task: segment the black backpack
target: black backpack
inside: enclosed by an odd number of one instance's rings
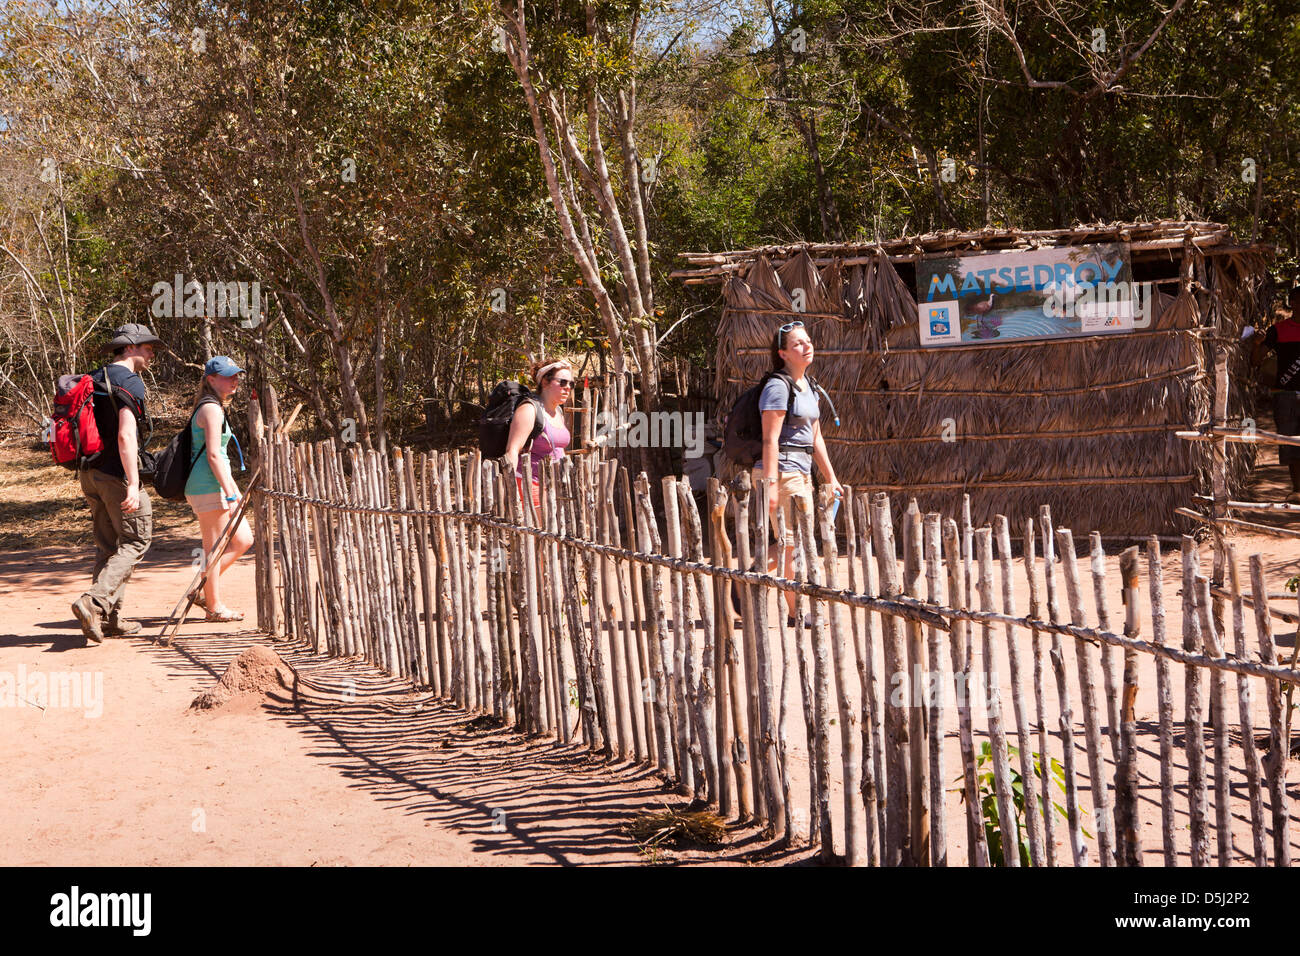
[[[503,381],[495,386],[491,393],[486,407],[480,419],[479,430],[479,442],[481,453],[485,459],[496,459],[505,454],[513,415],[519,404],[525,401],[533,401],[539,410],[525,450],[541,432],[544,422],[540,401],[527,387],[516,381]]]
[[[191,428],[194,416],[204,404],[214,403],[221,404],[212,395],[203,398],[195,408],[185,426],[173,437],[164,450],[156,456],[153,483],[155,489],[162,498],[173,501],[185,500],[185,486],[198,457],[193,451]],[[225,413],[223,407],[223,427],[225,423]]]
[[[796,394],[791,376],[783,371],[768,371],[757,384],[746,390],[737,398],[726,420],[723,443],[723,454],[739,467],[752,468],[762,456],[762,416],[759,406],[759,400],[764,387],[773,377],[785,381],[789,395],[787,415],[791,414]],[[805,377],[814,394],[826,395],[810,375]],[[780,444],[779,451],[808,451],[808,447]]]

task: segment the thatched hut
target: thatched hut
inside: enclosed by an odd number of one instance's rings
[[[977,524],[1000,512],[1018,521],[1048,503],[1058,524],[1124,535],[1186,531],[1190,524],[1174,512],[1211,493],[1213,461],[1224,445],[1180,439],[1175,432],[1250,414],[1248,393],[1231,374],[1226,394],[1215,401],[1215,354],[1226,355],[1230,369],[1241,369],[1240,329],[1255,319],[1267,262],[1266,248],[1236,244],[1224,225],[1202,222],[1109,224],[1047,231],[993,230],[939,233],[864,245],[803,244],[718,253],[685,253],[688,266],[673,274],[689,283],[723,283],[723,310],[717,333],[716,386],[721,411],[768,368],[768,346],[775,328],[795,317],[805,321],[818,351],[813,373],[832,396],[842,421],[838,429],[823,421],[823,431],[841,482],[891,494],[897,506],[914,495],[923,509],[955,514],[967,492]],[[1149,291],[1147,319],[1125,332],[967,342],[940,348],[923,346],[918,318],[917,272],[931,260],[983,253],[1089,246],[1101,243],[1126,243],[1133,281]],[[1241,485],[1253,460],[1249,445],[1228,445],[1225,473],[1230,492]]]

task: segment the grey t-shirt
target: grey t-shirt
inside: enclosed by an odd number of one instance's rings
[[[783,451],[779,453],[778,471],[811,473],[814,423],[819,419],[819,400],[806,377],[797,387],[793,405],[785,416],[778,441],[780,445],[806,446],[808,451]],[[764,386],[759,399],[760,413],[772,410],[786,411],[789,401],[789,391],[785,381],[778,377],[773,377]],[[763,465],[761,459],[755,463],[755,469],[761,469]]]

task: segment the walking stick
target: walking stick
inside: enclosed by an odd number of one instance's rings
[[[158,635],[154,640],[155,644],[167,645],[169,641],[168,628],[175,630],[184,619],[194,602],[194,595],[203,587],[210,572],[219,560],[239,523],[260,479],[262,465],[259,461],[252,474],[246,493],[241,499],[238,506],[233,512],[215,543],[213,549],[182,598],[177,604]]]

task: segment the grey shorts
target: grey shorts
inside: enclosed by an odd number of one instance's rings
[[[1300,393],[1292,391],[1275,392],[1274,400],[1275,420],[1278,433],[1288,435],[1300,435]],[[1284,464],[1300,461],[1300,446],[1279,445],[1279,461]]]

